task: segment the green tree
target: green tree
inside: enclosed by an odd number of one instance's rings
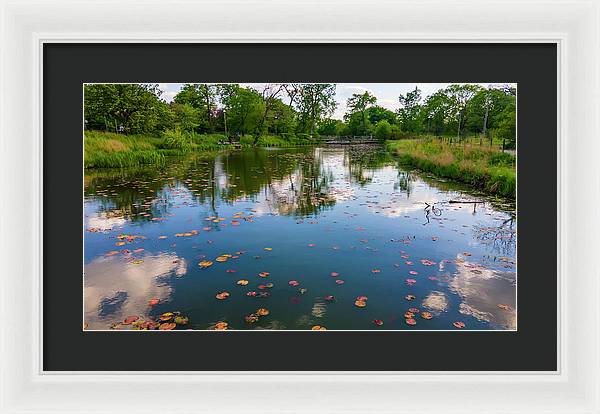
[[[445,132],[447,120],[451,111],[451,103],[449,98],[444,91],[437,91],[437,92],[429,96],[426,100],[422,110],[424,127],[428,133],[433,133],[438,136],[442,135]]]
[[[213,84],[185,84],[180,91],[174,98],[174,102],[180,104],[187,104],[198,110],[201,115],[198,123],[199,125],[199,132],[213,132],[214,128],[213,123],[213,112],[216,108],[217,93],[218,91],[217,85]]]
[[[371,129],[371,125],[368,118],[367,110],[377,102],[377,98],[368,91],[361,94],[353,94],[347,101],[347,105],[348,111],[344,118],[348,123],[353,134],[358,135],[368,135]]]
[[[337,105],[335,98],[336,84],[303,84],[296,87],[294,102],[298,112],[299,122],[298,124],[299,132],[309,133],[311,136],[315,133],[318,122],[324,118],[332,114]]]
[[[176,126],[185,131],[194,131],[199,127],[200,114],[199,110],[189,104],[173,103],[170,105],[174,115],[174,122]]]
[[[443,91],[449,99],[451,104],[450,119],[456,123],[456,130],[457,138],[460,140],[463,123],[466,123],[466,118],[467,110],[470,100],[481,90],[480,86],[472,84],[452,84]]]
[[[416,133],[420,132],[421,120],[420,122],[421,106],[421,91],[416,85],[414,90],[406,93],[406,95],[400,94],[399,101],[401,106],[398,113],[402,129],[407,132],[412,132]]]
[[[375,137],[381,142],[383,142],[391,137],[392,132],[392,128],[388,121],[386,120],[382,120],[377,123],[377,124],[375,128]]]
[[[84,117],[88,128],[110,130],[115,132],[134,133],[151,133],[163,128],[170,115],[168,105],[160,99],[162,91],[158,88],[158,84],[92,84],[84,86]]]
[[[382,120],[386,120],[390,125],[397,124],[397,115],[392,111],[377,105],[367,108],[367,116],[370,123],[376,126],[378,122]]]
[[[220,88],[220,101],[223,106],[224,118],[226,122],[228,133],[240,135],[244,135],[252,132],[256,130],[263,114],[264,110],[264,104],[261,97],[258,92],[252,89],[240,87],[239,85],[229,85],[225,88]]]

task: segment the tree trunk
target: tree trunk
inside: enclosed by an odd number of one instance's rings
[[[489,110],[489,106],[487,104],[484,118],[482,134],[481,135],[480,144],[481,146],[486,132],[487,127],[487,123]]]
[[[457,135],[457,142],[461,141],[460,140],[461,121],[461,117],[462,113],[460,112],[459,112],[458,122]]]

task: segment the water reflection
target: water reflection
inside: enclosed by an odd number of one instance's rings
[[[455,320],[466,320],[468,329],[514,329],[516,325],[516,224],[513,213],[463,186],[404,169],[381,148],[362,146],[341,148],[255,149],[173,159],[158,167],[85,171],[85,321],[90,329],[104,329],[130,315],[155,317],[162,312],[180,311],[189,316],[191,329],[208,329],[223,321],[233,329],[310,329],[314,324],[332,329],[383,329],[372,320],[384,320],[385,329],[448,329]],[[416,326],[406,325],[402,315],[413,305],[436,315],[431,320],[419,319]],[[260,307],[269,308],[270,315],[251,325],[244,318]],[[121,233],[144,234],[144,242],[121,246]],[[273,282],[269,297],[247,297],[248,291],[267,293],[259,286]],[[356,296],[369,296],[368,306],[360,311],[353,305]],[[484,201],[473,211],[473,205],[450,202],[475,198]],[[226,291],[232,294],[227,300],[216,300],[215,293]],[[291,280],[299,280],[302,293],[287,284]],[[149,298],[159,299],[160,305],[150,309]],[[402,297],[415,297],[404,309]],[[204,269],[197,265],[200,261],[214,262]],[[236,258],[217,262],[224,253]],[[248,280],[247,289],[236,283],[241,279]],[[267,281],[256,275],[270,271]],[[322,299],[335,296],[335,302]]]
[[[473,317],[479,320],[494,324],[510,330],[516,329],[516,305],[515,286],[516,280],[513,272],[502,272],[497,270],[486,268],[484,266],[466,261],[459,261],[456,267],[456,271],[449,284],[450,289],[458,294],[462,300],[459,306],[459,312]]]
[[[135,260],[144,262],[136,263],[124,253],[117,256],[99,258],[85,265],[84,286],[85,320],[89,329],[107,329],[107,321],[117,321],[122,320],[129,315],[148,315],[151,309],[148,303],[149,298],[157,298],[161,302],[167,302],[170,298],[172,291],[167,279],[171,277],[183,277],[187,271],[187,262],[173,254],[145,255]]]

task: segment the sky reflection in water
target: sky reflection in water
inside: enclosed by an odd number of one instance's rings
[[[448,204],[449,200],[481,198],[462,187],[404,170],[380,148],[350,147],[344,148],[264,149],[229,152],[206,158],[190,157],[170,160],[166,166],[115,170],[87,170],[85,180],[85,238],[84,317],[87,329],[107,329],[132,314],[148,320],[168,311],[179,311],[190,318],[188,328],[204,330],[223,320],[233,329],[308,329],[315,324],[333,329],[454,330],[453,322],[463,321],[468,329],[516,329],[516,271],[515,260],[516,224],[508,208],[490,204]],[[405,312],[414,307],[434,315],[429,321],[416,314],[416,325],[406,324]],[[274,283],[267,298],[245,296],[265,283]],[[271,313],[251,325],[243,317],[265,307]],[[367,296],[367,307],[359,308],[353,304],[358,296]],[[223,253],[238,256],[221,263],[214,260]],[[119,234],[142,236],[120,244]],[[231,296],[219,301],[214,295],[227,290]],[[214,264],[202,270],[197,263],[209,260]],[[240,278],[250,281],[245,287],[235,284]],[[158,298],[160,304],[150,307],[148,300]],[[384,321],[380,327],[372,322],[376,319]],[[270,272],[267,278],[257,276],[262,272]],[[299,282],[299,286],[290,286],[291,279]]]

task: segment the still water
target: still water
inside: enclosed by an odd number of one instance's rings
[[[219,328],[308,330],[316,326],[332,330],[516,330],[516,222],[512,206],[490,201],[462,186],[406,170],[378,146],[339,147],[341,148],[255,149],[169,159],[166,165],[130,169],[86,170],[84,210],[84,328],[89,330],[130,329],[158,326],[163,313],[167,328],[203,330]],[[462,203],[476,200],[484,203]]]

